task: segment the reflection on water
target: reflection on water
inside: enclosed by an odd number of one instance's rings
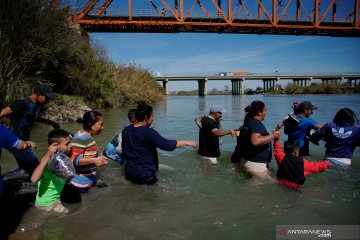
[[[360,224],[360,149],[356,150],[352,169],[333,167],[325,172],[308,176],[304,186],[300,189],[293,189],[277,184],[274,179],[277,167],[274,158],[270,165],[271,177],[261,181],[251,179],[236,165],[230,163],[230,157],[236,143],[235,139],[226,135],[221,146],[222,155],[218,164],[214,165],[199,157],[192,148],[183,148],[170,152],[159,151],[160,169],[158,176],[159,182],[153,186],[145,186],[133,184],[124,179],[123,167],[114,162],[99,171],[99,177],[110,184],[108,188],[94,188],[82,196],[82,202],[77,204],[65,204],[71,211],[70,215],[63,217],[55,217],[43,216],[33,207],[25,214],[19,227],[25,230],[10,235],[10,239],[71,239],[79,237],[89,239],[255,239],[274,239],[276,224]],[[228,110],[223,116],[222,127],[228,129],[241,126],[244,116],[244,108],[254,100],[258,99],[264,101],[269,111],[264,124],[271,131],[291,109],[291,102],[309,99],[320,108],[312,116],[321,123],[329,122],[339,108],[347,106],[356,111],[359,117],[360,101],[359,95],[345,96],[250,96],[170,97],[154,106],[155,114],[154,126],[165,138],[198,140],[198,130],[193,120],[197,116],[206,114],[212,104],[222,105]],[[127,122],[127,109],[105,111],[105,129],[96,139],[101,149]],[[38,125],[34,130],[34,138],[38,144],[37,155],[44,154],[46,147],[46,135],[49,130],[48,126]],[[312,160],[320,160],[324,153],[324,146],[322,142],[319,146],[311,145]],[[2,159],[2,168],[7,170],[15,165],[10,156],[4,151]],[[62,127],[72,132],[82,127],[79,123],[69,123]],[[281,140],[287,139],[283,134]]]

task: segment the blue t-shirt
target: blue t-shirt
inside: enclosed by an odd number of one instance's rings
[[[168,140],[164,138],[155,130],[151,128],[144,126],[138,127],[134,127],[134,125],[129,125],[123,130],[122,135],[122,144],[123,156],[125,159],[125,173],[142,178],[150,177],[155,175],[158,170],[158,159],[157,148],[167,151],[172,151],[176,148],[177,140]]]
[[[288,140],[292,140],[297,142],[299,146],[300,150],[300,156],[309,156],[309,141],[306,137],[307,134],[310,129],[314,129],[318,124],[316,121],[310,118],[303,116],[298,116],[298,119],[301,121],[297,124],[286,124],[285,122],[284,131],[287,135],[288,133]]]
[[[327,123],[320,129],[315,133],[316,136],[322,139],[327,143],[325,144],[326,150],[326,157],[343,158],[347,158],[351,159],[356,146],[360,146],[360,127],[348,124],[339,125],[335,123]]]
[[[248,133],[249,133],[246,140],[250,142],[244,146],[248,146],[248,149],[243,151],[248,151],[245,158],[253,162],[264,163],[268,163],[270,162],[272,157],[271,150],[271,144],[270,142],[261,146],[253,146],[251,143],[251,134],[254,133],[258,133],[262,136],[266,136],[270,134],[265,127],[262,122],[254,118],[246,118],[244,121],[244,127],[248,127]]]

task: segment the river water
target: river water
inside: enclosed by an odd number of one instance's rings
[[[172,152],[159,151],[160,169],[158,173],[158,183],[152,186],[135,185],[125,180],[122,166],[112,162],[99,171],[99,177],[110,184],[107,188],[92,188],[89,193],[82,195],[82,203],[72,204],[64,204],[72,211],[68,216],[62,217],[47,216],[32,207],[23,215],[17,231],[10,235],[10,239],[109,239],[265,239],[275,239],[276,225],[290,225],[294,224],[309,225],[347,225],[360,224],[360,149],[356,148],[352,168],[348,169],[336,167],[332,167],[326,171],[308,176],[304,185],[299,191],[277,184],[274,180],[277,168],[274,157],[270,164],[271,178],[261,181],[248,178],[239,167],[230,162],[230,156],[236,145],[236,139],[225,135],[221,148],[222,153],[219,164],[212,164],[199,158],[195,150],[189,147],[178,149]],[[155,115],[154,128],[167,139],[198,139],[198,131],[193,119],[197,116],[207,114],[212,103],[222,105],[228,110],[223,115],[222,128],[227,129],[239,127],[244,119],[244,108],[254,100],[264,101],[268,110],[264,124],[271,132],[291,109],[291,102],[309,100],[319,107],[312,117],[320,123],[330,122],[341,107],[350,107],[360,118],[360,95],[313,95],[291,96],[265,96],[261,95],[243,96],[212,96],[169,97],[165,100],[154,105]],[[102,133],[95,137],[101,150],[127,122],[127,109],[103,111],[105,118],[105,127]],[[46,137],[50,127],[38,124],[33,130],[33,138],[38,144],[37,155],[43,155],[46,149]],[[320,160],[324,154],[324,142],[320,146],[310,145],[312,160]],[[1,163],[4,171],[16,166],[15,162],[4,150]],[[63,129],[73,132],[81,128],[79,123],[62,124]],[[281,141],[287,140],[282,132]]]

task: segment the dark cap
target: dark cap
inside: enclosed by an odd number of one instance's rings
[[[299,107],[301,110],[308,109],[314,110],[318,109],[318,107],[313,105],[312,104],[310,101],[304,101],[300,103]]]
[[[52,92],[52,91],[51,87],[47,84],[43,83],[45,84],[40,84],[35,87],[34,92],[35,93],[39,93],[43,94],[47,97],[51,99],[55,98],[56,96],[56,94]]]

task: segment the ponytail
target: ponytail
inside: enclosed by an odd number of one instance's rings
[[[259,100],[255,101],[254,101],[244,109],[246,113],[246,118],[249,117],[254,117],[259,115],[259,113],[263,111],[265,107],[265,104],[261,101],[257,101]]]
[[[138,102],[138,105],[135,113],[135,117],[138,122],[144,121],[147,115],[149,117],[153,111],[153,108],[149,105],[142,101]]]

